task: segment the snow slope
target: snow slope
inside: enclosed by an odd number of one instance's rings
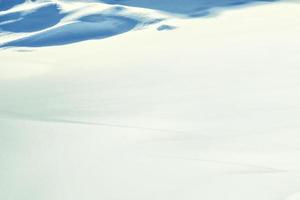
[[[141,28],[161,21],[160,17],[164,15],[156,13],[155,17],[149,17],[147,14],[155,11],[146,11],[134,8],[130,9],[101,3],[84,2],[44,1],[40,1],[34,2],[28,1],[24,3],[15,5],[12,9],[0,12],[0,30],[2,31],[0,45],[0,47],[22,46],[27,47],[38,47],[62,45],[93,39],[102,39],[123,33],[131,30],[135,28]]]
[[[117,35],[131,30],[139,26],[139,28],[158,23],[175,15],[178,17],[193,18],[212,15],[218,9],[226,7],[234,7],[252,3],[265,2],[275,2],[275,0],[202,0],[163,0],[155,1],[151,0],[143,1],[139,0],[105,1],[95,1],[65,0],[59,1],[55,0],[23,1],[13,1],[3,0],[0,5],[3,7],[4,12],[0,12],[0,30],[6,35],[12,36],[7,40],[0,41],[0,47],[20,46],[31,47],[37,47],[63,45],[93,39],[101,39]],[[172,26],[162,24],[157,30],[166,30],[165,27],[170,30]],[[22,37],[12,37],[18,33],[28,33],[20,35]]]
[[[202,18],[183,18],[147,9],[126,7],[122,9],[96,3],[90,8],[77,2],[67,6],[57,15],[67,15],[55,24],[41,31],[64,35],[56,30],[59,26],[72,27],[77,23],[100,21],[103,26],[90,26],[98,33],[113,25],[102,19],[115,20],[117,29],[128,30],[128,17],[136,23],[135,27],[125,34],[116,34],[101,40],[72,41],[67,45],[27,45],[37,41],[32,35],[40,34],[40,43],[46,36],[38,32],[4,34],[1,38],[6,41],[19,42],[19,47],[1,48],[0,56],[0,199],[11,200],[59,200],[100,199],[113,200],[122,199],[139,200],[192,199],[219,200],[298,200],[300,189],[299,133],[300,45],[300,4],[291,2],[266,4],[222,11],[220,15]],[[157,28],[165,24],[179,28],[158,32]],[[40,9],[29,3],[25,9]],[[96,5],[105,11],[98,15]],[[82,34],[79,29],[75,34]]]
[[[145,1],[137,0],[98,0],[98,1],[116,5],[120,5],[133,6],[158,10],[173,13],[184,15],[191,17],[194,17],[209,14],[210,10],[215,8],[224,7],[238,6],[253,2],[273,2],[277,0],[219,0],[149,0]]]

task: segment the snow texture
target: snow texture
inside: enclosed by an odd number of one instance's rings
[[[1,1],[0,2],[0,41],[2,45],[0,49],[0,199],[9,200],[216,200],[300,200],[300,134],[300,78],[300,39],[300,4],[296,2],[281,2],[244,4],[250,1],[184,1],[175,0],[147,1],[37,1]],[[235,4],[244,5],[233,8]]]

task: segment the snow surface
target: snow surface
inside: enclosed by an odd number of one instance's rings
[[[300,39],[300,5],[296,2],[287,2],[264,4],[222,10],[218,15],[201,18],[185,17],[146,8],[110,5],[104,3],[67,1],[56,3],[45,1],[17,5],[0,13],[0,26],[3,31],[0,35],[2,46],[0,52],[0,199],[11,200],[79,200],[83,199],[128,200],[204,199],[213,200],[300,200],[300,183],[300,124],[300,67]],[[57,18],[45,22],[43,9],[53,12]],[[157,31],[160,26],[178,27],[168,31]],[[42,16],[38,20],[34,16]]]

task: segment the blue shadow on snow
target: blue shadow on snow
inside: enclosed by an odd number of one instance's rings
[[[205,15],[209,14],[209,10],[215,8],[221,7],[236,6],[242,5],[253,2],[272,2],[277,0],[97,0],[108,4],[121,5],[129,6],[138,7],[157,10],[171,13],[176,14],[184,15],[190,17],[196,17]]]
[[[80,18],[75,22],[57,27],[0,45],[0,47],[37,47],[63,45],[93,39],[102,39],[126,32],[132,29],[138,24],[143,22],[133,19],[129,17],[117,16],[117,14],[109,13],[111,14],[96,14],[87,16]],[[238,6],[253,2],[274,2],[278,0],[98,0],[99,2],[103,2],[109,4],[117,5],[114,11],[117,12],[123,9],[122,7],[117,7],[122,5],[129,6],[147,8],[176,14],[190,18],[199,17],[209,15],[212,9],[216,8]],[[4,15],[0,15],[0,29],[9,32],[32,32],[42,30],[58,23],[66,15],[61,13],[59,7],[55,4],[48,4],[45,6],[29,12],[17,12]],[[24,0],[0,0],[0,10],[8,9],[20,3],[24,2]],[[171,30],[175,28],[167,25],[158,26],[158,30]]]
[[[139,21],[125,17],[117,16],[93,15],[89,15],[81,18],[76,22],[58,27],[39,33],[23,38],[6,43],[1,47],[7,47],[11,46],[20,47],[35,47],[50,46],[63,45],[82,41],[94,39],[100,39],[105,38],[126,32],[134,28]]]
[[[55,25],[60,22],[60,21],[65,15],[66,14],[61,14],[60,11],[59,7],[55,4],[47,4],[47,5],[39,8],[30,12],[19,12],[11,13],[3,15],[0,15],[0,28],[1,29],[5,31],[18,33],[21,32],[33,32],[45,29]]]
[[[19,4],[21,4],[25,2],[25,0],[0,0],[0,11],[4,11],[9,9]]]

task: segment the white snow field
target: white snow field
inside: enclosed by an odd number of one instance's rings
[[[93,2],[65,2],[56,4],[27,2],[1,11],[0,58],[0,200],[253,200],[300,200],[300,4],[296,1],[250,4],[216,11],[204,17],[186,17],[164,10],[141,7],[122,6]],[[55,13],[56,19],[47,20],[45,13],[34,12],[41,9]],[[19,25],[3,26],[20,21]],[[24,26],[22,19],[29,20]],[[12,19],[16,12],[21,14]],[[102,9],[100,15],[97,9]]]

